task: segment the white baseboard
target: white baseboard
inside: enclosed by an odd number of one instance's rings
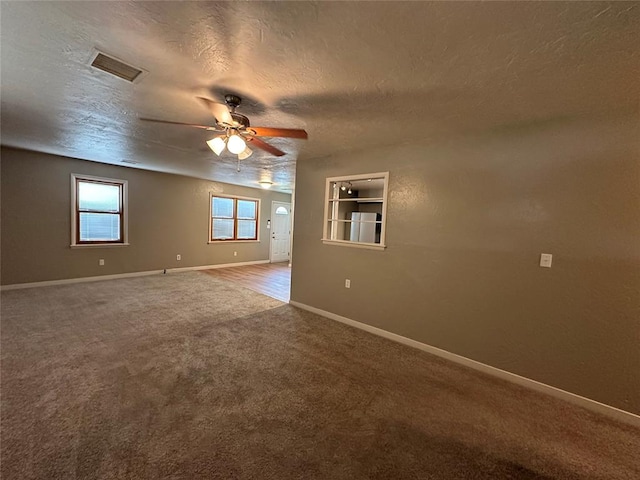
[[[205,270],[222,268],[243,266],[261,264],[265,264],[270,263],[270,260],[257,260],[259,261],[235,262],[237,263],[222,264],[201,266],[189,267],[184,267],[169,269],[167,269],[167,272],[177,272],[199,270]]]
[[[70,284],[127,278],[154,275],[163,273],[164,269],[156,270],[96,276],[36,282],[6,285],[0,286],[0,291],[12,290],[38,287]],[[252,261],[212,265],[174,268],[165,269],[167,273],[212,269],[269,263],[269,260],[259,260],[257,261]]]
[[[540,382],[488,365],[409,338],[326,311],[298,302],[290,300],[291,305],[368,332],[429,353],[476,370],[555,397],[634,426],[640,427],[640,416],[617,408]]]

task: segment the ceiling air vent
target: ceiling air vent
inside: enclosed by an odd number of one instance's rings
[[[96,68],[128,81],[132,82],[142,74],[143,70],[128,65],[112,57],[110,57],[102,53],[98,52],[91,65]]]
[[[140,163],[139,161],[124,159],[122,159],[121,162],[122,163],[134,165],[136,165]]]

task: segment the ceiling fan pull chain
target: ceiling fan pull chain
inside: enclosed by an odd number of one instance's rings
[[[240,170],[240,160],[238,157],[237,164],[237,171],[239,174]]]

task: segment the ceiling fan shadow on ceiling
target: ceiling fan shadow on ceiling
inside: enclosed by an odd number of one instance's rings
[[[258,148],[278,157],[285,155],[283,151],[263,141],[260,137],[277,137],[301,139],[308,139],[306,130],[295,129],[264,127],[254,127],[250,125],[249,118],[235,111],[242,101],[238,96],[228,93],[225,97],[225,104],[218,103],[204,97],[197,97],[200,102],[207,108],[214,117],[215,125],[211,126],[145,118],[139,118],[142,121],[169,124],[204,129],[219,134],[205,143],[219,156],[225,149],[238,156],[238,160],[243,160],[252,155],[253,151],[248,145]]]

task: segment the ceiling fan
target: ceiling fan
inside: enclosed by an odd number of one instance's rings
[[[144,121],[185,126],[203,129],[220,134],[207,141],[208,146],[219,156],[226,147],[232,154],[237,154],[239,160],[247,159],[253,152],[246,143],[277,156],[282,156],[286,153],[264,141],[259,137],[281,137],[301,139],[308,139],[306,130],[265,127],[251,127],[248,117],[235,111],[241,102],[241,97],[229,93],[225,97],[225,104],[218,103],[203,97],[197,97],[200,102],[210,111],[215,120],[215,125],[211,126],[144,118],[139,118]]]

